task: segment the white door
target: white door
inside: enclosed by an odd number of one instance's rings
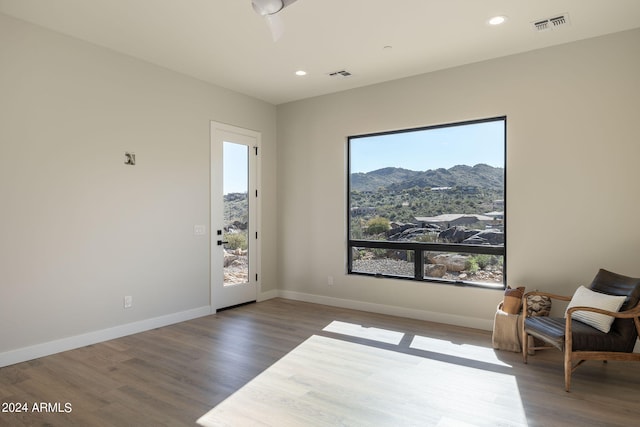
[[[258,235],[258,187],[257,176],[260,133],[219,123],[211,122],[211,307],[216,310],[258,300],[258,282],[259,258],[257,243]]]

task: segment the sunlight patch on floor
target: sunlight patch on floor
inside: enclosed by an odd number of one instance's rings
[[[411,343],[410,348],[426,351],[435,352],[448,355],[507,367],[511,367],[511,365],[505,363],[498,358],[494,349],[485,347],[466,344],[456,344],[450,341],[420,336],[415,336]]]
[[[404,336],[404,333],[377,328],[371,327],[365,327],[361,325],[345,322],[337,321],[333,321],[323,329],[323,331],[336,333],[370,340],[389,344],[398,345]]]
[[[306,426],[414,425],[439,427],[498,426],[527,427],[527,422],[515,377],[510,374],[468,366],[456,359],[449,362],[321,336],[312,336],[242,388],[199,419],[198,424],[205,426],[261,425],[266,426]]]

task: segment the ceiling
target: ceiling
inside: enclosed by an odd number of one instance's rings
[[[149,62],[277,105],[282,103],[382,82],[531,50],[640,27],[640,0],[298,0],[278,13],[286,28],[283,37],[274,42],[266,21],[255,13],[249,0],[0,0],[0,12]],[[569,18],[567,24],[548,31],[534,32],[532,22],[566,13]],[[494,15],[505,15],[508,19],[503,25],[492,27],[486,21]],[[350,77],[329,77],[330,73],[343,70],[350,72]],[[293,73],[302,69],[309,73],[301,78]]]

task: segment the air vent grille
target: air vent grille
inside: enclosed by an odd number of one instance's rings
[[[338,71],[337,71],[329,73],[327,74],[331,77],[350,77],[352,74],[349,72],[345,70],[340,70]]]
[[[532,24],[534,31],[539,32],[547,31],[557,29],[566,26],[570,24],[568,12],[564,14],[559,15],[549,18],[542,19],[532,22]]]

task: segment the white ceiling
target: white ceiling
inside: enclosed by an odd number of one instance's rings
[[[276,104],[339,91],[606,34],[640,27],[640,0],[298,0],[279,13],[285,26],[285,34],[275,43],[265,21],[253,11],[250,0],[0,0],[0,12],[115,50],[208,82]],[[565,13],[569,14],[570,24],[550,31],[533,32],[531,22]],[[491,27],[485,22],[494,15],[507,15],[508,21],[500,27]],[[329,77],[328,73],[344,69],[352,73],[351,78]],[[300,77],[293,75],[299,69],[307,70],[308,75]]]

